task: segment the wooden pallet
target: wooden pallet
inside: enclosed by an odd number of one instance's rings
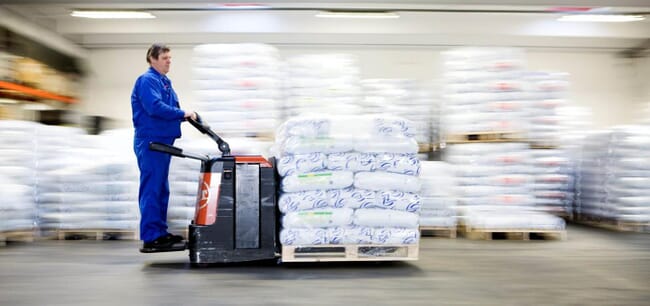
[[[468,228],[464,233],[465,237],[472,240],[526,240],[567,240],[567,235],[566,230],[548,230],[526,229],[491,229],[493,228],[486,229]]]
[[[432,144],[428,143],[419,143],[418,146],[418,153],[428,153],[432,151]]]
[[[137,231],[133,230],[109,229],[60,229],[56,231],[56,238],[59,240],[85,239],[104,240],[114,239],[127,240],[139,240],[139,235]]]
[[[547,143],[531,142],[528,146],[532,149],[556,149],[560,147],[558,144]]]
[[[573,220],[578,223],[583,224],[590,226],[602,228],[615,231],[624,232],[641,232],[650,233],[650,223],[644,223],[624,221],[602,218],[593,217],[579,216]]]
[[[422,237],[427,236],[447,238],[454,239],[457,237],[457,228],[455,227],[436,227],[424,226],[420,226],[419,229],[420,229],[420,233]]]
[[[455,134],[447,135],[446,139],[446,143],[455,143],[494,142],[511,142],[524,141],[524,138],[520,132],[508,131],[492,131],[488,132],[475,132],[471,133]]]
[[[12,231],[0,232],[0,246],[5,246],[9,242],[33,242],[35,235],[34,231],[30,230],[24,230],[20,231]]]
[[[573,220],[574,216],[573,214],[565,211],[545,211],[548,213],[561,218],[565,220]]]
[[[290,246],[282,246],[282,262],[331,262],[354,261],[409,261],[418,259],[419,245],[415,244],[411,245],[312,245]]]

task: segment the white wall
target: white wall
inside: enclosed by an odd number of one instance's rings
[[[650,75],[646,71],[645,76],[640,74],[633,59],[619,57],[617,53],[609,52],[576,52],[528,51],[528,69],[535,70],[561,71],[570,73],[570,101],[573,105],[590,107],[593,111],[594,128],[602,128],[614,125],[632,123],[642,119],[642,115],[639,111],[643,106],[645,98],[645,90],[641,84],[642,80],[647,79]]]
[[[644,92],[644,102],[645,108],[643,113],[645,122],[650,122],[650,61],[650,57],[643,58],[637,59],[637,65],[638,69],[637,75],[640,81],[640,85]]]
[[[615,52],[581,50],[540,49],[527,51],[528,69],[533,70],[558,71],[570,73],[570,101],[572,105],[591,107],[594,115],[594,128],[602,128],[618,124],[631,123],[643,117],[639,109],[644,108],[650,97],[650,64],[648,59],[626,59],[617,57]],[[86,114],[107,116],[116,119],[124,127],[130,126],[130,95],[135,78],[148,68],[145,58],[146,47],[141,49],[96,49],[90,51],[89,60],[90,73],[84,85],[85,89],[79,109]],[[440,52],[443,47],[353,46],[335,46],[279,45],[282,57],[289,57],[302,54],[338,52],[358,55],[363,78],[411,78],[425,80],[434,80],[439,78],[441,74]],[[192,49],[188,46],[176,47],[172,46],[172,67],[169,76],[184,108],[192,109],[191,64]]]
[[[90,54],[88,62],[88,75],[84,81],[82,97],[79,110],[85,114],[106,116],[118,120],[125,126],[130,125],[131,112],[130,97],[132,88],[137,77],[149,68],[145,58],[146,53],[146,49],[109,49],[93,50]],[[191,55],[191,49],[174,49],[172,55],[172,68],[169,75],[182,103],[190,92],[190,71],[189,62]]]

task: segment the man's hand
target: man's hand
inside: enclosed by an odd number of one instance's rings
[[[197,116],[195,112],[193,111],[185,111],[184,118],[191,118],[191,119],[196,121],[197,120]]]

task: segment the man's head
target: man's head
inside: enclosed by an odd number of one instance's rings
[[[147,54],[147,61],[155,70],[164,75],[168,73],[170,69],[171,59],[170,49],[163,44],[155,43],[148,49]]]

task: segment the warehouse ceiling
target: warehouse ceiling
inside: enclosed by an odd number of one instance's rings
[[[630,1],[539,1],[533,0],[449,1],[387,1],[383,0],[365,1],[256,1],[257,9],[243,9],[242,5],[252,1],[232,1],[228,3],[209,1],[179,1],[157,0],[153,1],[99,0],[0,0],[0,10],[14,18],[2,18],[6,24],[10,20],[21,20],[45,28],[86,49],[149,45],[153,41],[162,41],[177,45],[190,45],[208,43],[252,41],[279,44],[317,45],[322,44],[347,45],[453,46],[460,45],[504,45],[538,47],[620,49],[637,48],[650,38],[650,2],[646,0]],[[647,15],[645,21],[625,23],[581,23],[561,22],[557,20],[566,10],[591,12]],[[111,10],[123,9],[148,11],[155,15],[155,19],[127,20],[102,20],[71,17],[70,12],[76,9],[90,9]],[[318,18],[314,15],[322,11],[389,11],[400,15],[395,19],[344,19]]]

